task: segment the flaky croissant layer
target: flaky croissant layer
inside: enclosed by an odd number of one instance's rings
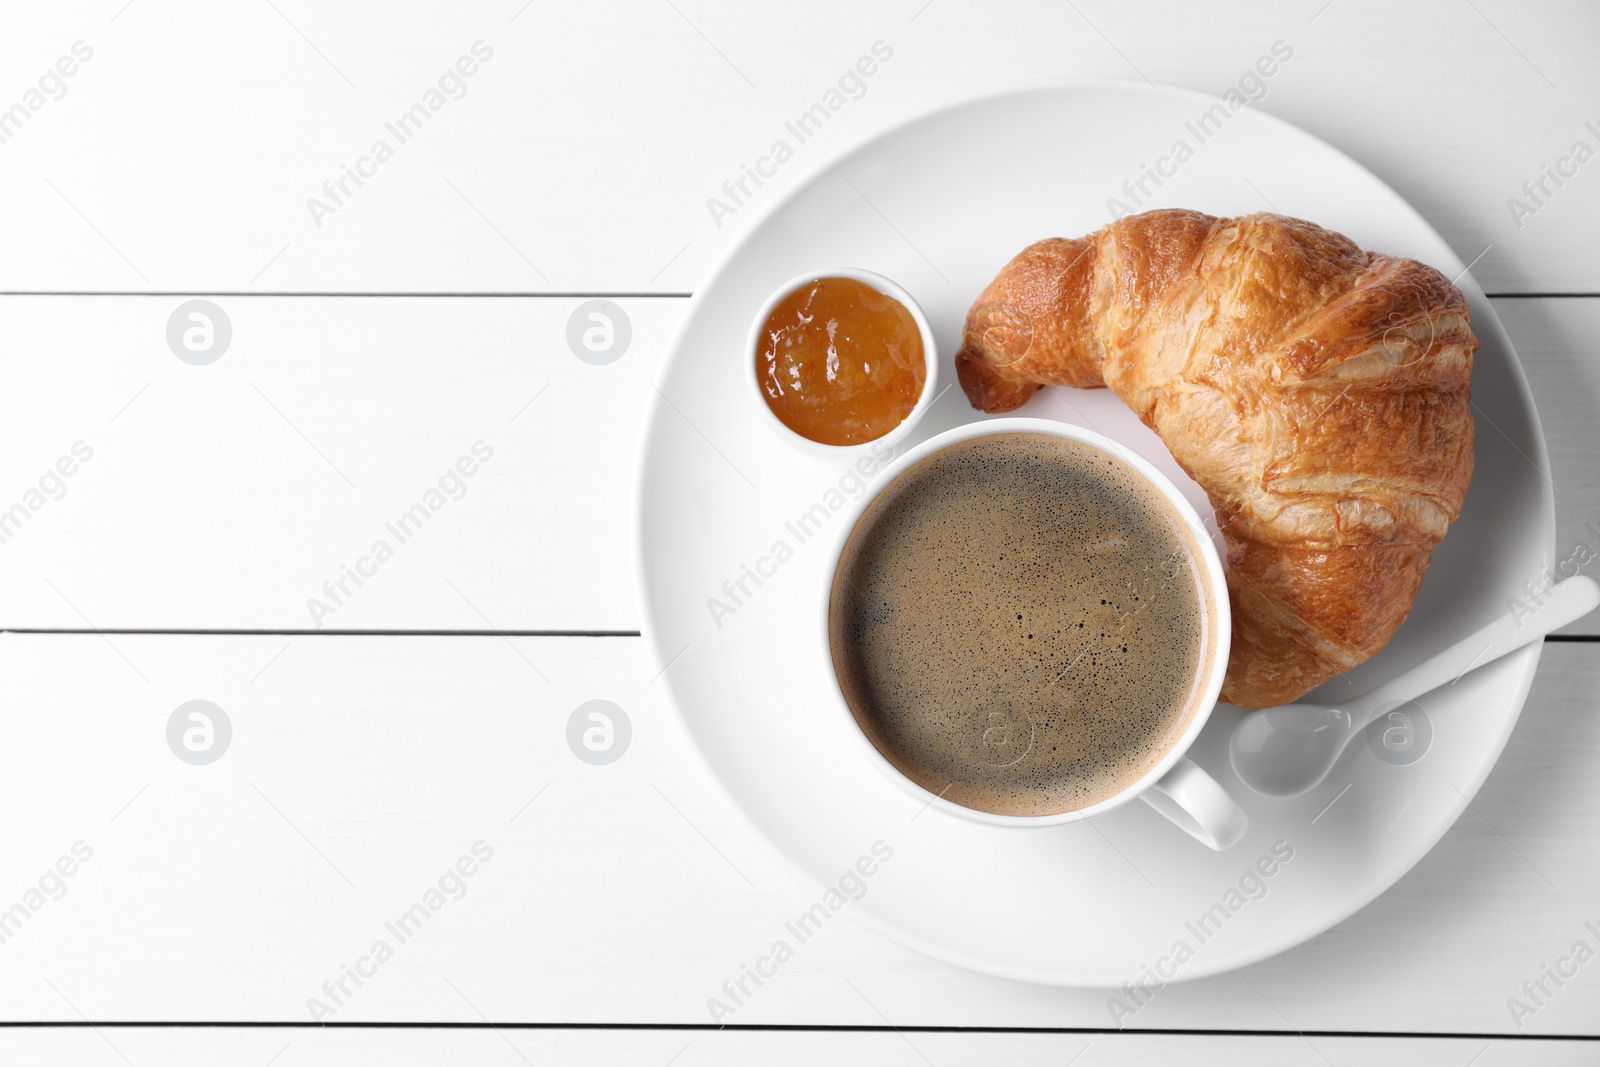
[[[1222,699],[1249,709],[1285,703],[1372,656],[1388,641],[1410,610],[1433,550],[1459,512],[1474,464],[1469,372],[1477,345],[1464,295],[1438,271],[1418,262],[1364,251],[1347,238],[1306,221],[1270,214],[1221,219],[1193,211],[1163,210],[1123,218],[1085,238],[1038,241],[1009,262],[969,310],[956,367],[972,406],[988,412],[1012,411],[1043,385],[1110,388],[1149,425],[1209,497],[1226,546],[1234,641]]]

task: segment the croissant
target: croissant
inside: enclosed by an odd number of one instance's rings
[[[1418,262],[1364,251],[1346,237],[1305,221],[1267,213],[1226,219],[1182,209],[1127,216],[1082,239],[1048,239],[1030,246],[1006,265],[969,310],[957,362],[959,380],[974,407],[991,413],[1013,410],[1041,386],[1108,387],[1159,435],[1180,465],[1208,494],[1224,541],[1234,635],[1222,699],[1248,709],[1285,703],[1373,656],[1405,621],[1434,549],[1459,513],[1474,463],[1469,381],[1476,341],[1464,295],[1438,271]]]

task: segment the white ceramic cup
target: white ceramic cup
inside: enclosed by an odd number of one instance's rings
[[[1070,424],[1036,418],[1002,418],[975,422],[934,436],[888,465],[876,492],[866,494],[846,512],[826,567],[820,619],[822,658],[831,683],[829,690],[868,758],[893,780],[927,805],[951,814],[989,824],[1016,827],[1056,825],[1088,819],[1140,798],[1197,840],[1217,851],[1229,848],[1243,836],[1249,823],[1244,811],[1211,775],[1185,756],[1188,749],[1204,727],[1218,699],[1229,656],[1232,620],[1222,562],[1197,513],[1171,481],[1144,459],[1099,434]],[[1089,445],[1130,467],[1165,497],[1184,519],[1203,564],[1206,599],[1211,607],[1212,639],[1201,692],[1187,727],[1154,768],[1124,790],[1093,805],[1062,813],[1024,816],[997,814],[961,805],[936,795],[905,775],[884,756],[861,729],[840,688],[831,653],[829,616],[832,587],[843,550],[857,523],[885,487],[916,462],[955,443],[982,436],[1020,432],[1052,435]]]
[[[920,306],[907,291],[887,277],[860,268],[836,268],[809,272],[791,279],[776,290],[758,310],[752,323],[743,355],[746,366],[745,377],[763,422],[776,434],[797,449],[810,455],[838,459],[860,451],[896,446],[908,436],[936,396],[939,361],[933,332]],[[763,341],[762,332],[769,317],[780,302],[798,289],[819,279],[835,277],[858,281],[899,302],[909,311],[919,330],[925,361],[925,379],[916,404],[903,420],[886,434],[872,441],[848,445],[832,445],[807,438],[786,426],[771,409],[764,394],[757,354]]]

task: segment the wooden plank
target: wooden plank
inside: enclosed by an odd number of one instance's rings
[[[1495,300],[1495,307],[1515,345],[1536,400],[1550,457],[1549,469],[1541,472],[1530,465],[1528,477],[1549,477],[1556,490],[1558,532],[1553,557],[1560,577],[1581,573],[1600,577],[1600,468],[1593,459],[1600,450],[1600,428],[1595,417],[1600,404],[1600,300]],[[1565,634],[1600,634],[1600,614],[1592,614],[1561,631]],[[1479,433],[1496,433],[1493,427],[1479,426]]]
[[[166,323],[184,297],[0,297],[0,421],[13,445],[0,451],[0,511],[36,502],[38,510],[0,527],[0,625],[19,628],[106,628],[193,629],[634,630],[640,625],[632,587],[629,528],[637,434],[655,375],[687,302],[677,299],[619,299],[633,336],[624,355],[608,366],[585,364],[568,348],[567,323],[586,298],[217,298],[234,331],[229,350],[208,366],[183,363],[166,346]],[[1600,553],[1600,478],[1590,459],[1600,448],[1600,365],[1587,356],[1600,329],[1600,299],[1509,299],[1496,301],[1530,378],[1553,457],[1549,475],[1559,487],[1557,561],[1570,557],[1581,540]],[[444,506],[404,543],[388,529],[481,441],[494,452],[470,479],[450,480]],[[328,595],[322,583],[342,580],[345,566],[372,571],[371,580]],[[361,563],[380,539],[396,553],[385,564]],[[87,463],[73,461],[70,450],[80,441],[95,454]],[[63,455],[74,464],[70,479],[50,474]],[[1571,632],[1600,633],[1600,619],[1590,617]]]
[[[219,298],[233,333],[228,351],[208,366],[184,363],[168,349],[166,323],[185,298],[129,297],[84,298],[12,297],[0,319],[0,420],[13,444],[0,457],[1,510],[35,507],[0,528],[0,616],[12,627],[243,629],[631,629],[638,626],[628,563],[632,470],[649,378],[681,313],[683,300],[637,299],[625,302],[632,338],[626,353],[609,365],[586,364],[567,347],[567,322],[586,299]],[[373,548],[381,540],[394,555],[379,565]],[[346,567],[367,572],[361,586],[344,577]],[[64,455],[73,474],[61,479],[54,468]],[[73,446],[93,457],[74,462]]]
[[[1002,28],[986,4],[911,0],[865,12],[847,0],[819,0],[801,17],[712,3],[529,5],[508,1],[397,7],[372,0],[326,9],[307,4],[221,6],[190,3],[37,5],[16,14],[0,52],[17,98],[79,40],[94,52],[5,141],[0,187],[10,212],[0,289],[30,291],[590,291],[692,288],[751,219],[838,151],[917,115],[983,93],[1071,77],[1148,78],[1219,94],[1243,84],[1260,108],[1327,139],[1387,179],[1446,235],[1487,291],[1600,291],[1600,262],[1588,237],[1600,227],[1600,164],[1586,164],[1557,187],[1544,175],[1581,141],[1598,146],[1600,74],[1577,42],[1594,39],[1600,17],[1590,6],[1481,1],[1476,11],[1443,0],[1383,10],[1383,32],[1373,33],[1371,9],[1358,3],[1282,5],[1256,0],[1220,12],[1170,0],[1129,9],[1110,0],[1011,5]],[[805,144],[720,224],[707,203],[787,135],[784,124],[819,102],[879,40],[892,54]],[[403,140],[386,127],[441,87],[435,111]],[[1252,68],[1281,39],[1294,56],[1257,88]],[[1533,203],[1521,183],[1544,180],[1544,195]],[[1535,213],[1514,218],[1509,198],[1528,201]],[[380,165],[371,146],[383,139],[393,153]],[[344,168],[368,171],[358,187]],[[951,160],[976,146],[950,145]],[[453,75],[463,57],[474,74]]]
[[[742,822],[702,768],[656,689],[639,639],[60,635],[0,635],[4,744],[0,751],[0,913],[21,902],[31,913],[11,920],[0,971],[0,1016],[10,1020],[289,1021],[472,1020],[453,984],[488,1018],[510,1022],[710,1024],[708,1001],[814,897]],[[1132,1019],[1112,1014],[1109,990],[1060,990],[992,979],[906,951],[853,922],[829,925],[729,1020],[739,1024],[926,1025],[1600,1035],[1600,965],[1583,965],[1558,988],[1541,975],[1600,926],[1594,889],[1600,882],[1600,654],[1588,643],[1549,646],[1520,725],[1473,807],[1411,874],[1371,906],[1312,942],[1242,972],[1166,987]],[[232,727],[230,746],[217,762],[195,767],[174,756],[165,731],[177,706],[199,698],[223,707]],[[573,711],[593,698],[616,702],[631,721],[631,746],[609,766],[581,762],[565,740]],[[387,928],[482,843],[470,877],[445,879],[448,898],[403,942]],[[94,853],[61,879],[44,877],[80,841]],[[373,971],[359,988],[343,977],[346,964]],[[1543,981],[1547,994],[1533,1005],[1522,983]],[[372,950],[378,939],[395,942],[380,966]],[[336,1003],[322,983],[348,982]]]
[[[97,1067],[128,1061],[137,1064],[279,1063],[291,1067],[377,1062],[402,1066],[453,1062],[491,1065],[527,1063],[676,1065],[695,1067],[831,1063],[952,1067],[995,1064],[1155,1067],[1180,1062],[1198,1067],[1324,1067],[1328,1064],[1370,1067],[1460,1067],[1479,1055],[1483,1065],[1514,1062],[1532,1067],[1577,1067],[1594,1063],[1595,1045],[1580,1041],[1492,1042],[1474,1038],[1390,1038],[1271,1035],[1002,1034],[696,1031],[360,1030],[266,1030],[258,1028],[178,1029],[177,1028],[0,1031],[0,1053],[10,1062],[52,1063],[65,1067]]]

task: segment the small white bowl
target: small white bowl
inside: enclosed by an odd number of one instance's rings
[[[884,446],[894,446],[908,436],[937,394],[938,356],[933,333],[919,304],[898,284],[880,274],[857,268],[838,268],[813,271],[797,276],[778,288],[759,309],[751,326],[744,352],[745,376],[763,421],[778,435],[800,450],[815,456],[846,457],[860,450]],[[910,312],[920,331],[926,366],[925,381],[915,406],[896,427],[875,440],[848,445],[834,445],[812,440],[792,430],[779,419],[769,406],[761,384],[757,355],[762,338],[763,327],[778,303],[804,285],[827,277],[840,277],[858,281],[900,302]]]

